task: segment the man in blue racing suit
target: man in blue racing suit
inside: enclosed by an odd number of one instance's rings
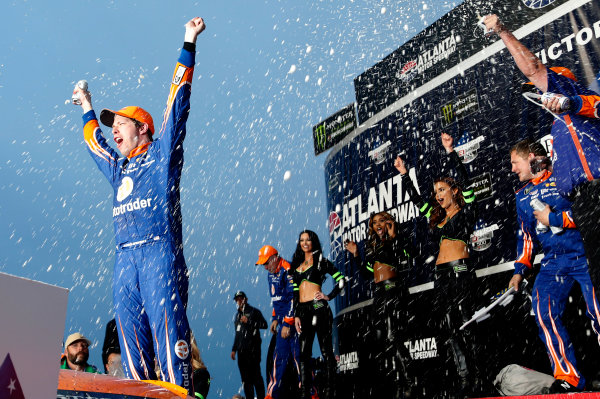
[[[600,147],[600,96],[577,81],[575,75],[565,67],[548,68],[505,27],[496,15],[487,15],[483,20],[487,29],[496,33],[503,42],[520,70],[540,92],[553,94],[542,99],[542,105],[556,117],[551,130],[553,141],[553,157],[554,174],[558,191],[572,202],[573,217],[582,238],[589,264],[589,271],[594,284],[600,287],[600,222]],[[561,105],[567,96],[568,106]]]
[[[196,38],[206,28],[203,19],[197,17],[185,24],[185,41],[172,80],[166,108],[159,132],[155,134],[153,119],[143,108],[131,106],[117,111],[103,109],[99,121],[112,128],[112,137],[122,157],[108,144],[99,127],[98,121],[92,107],[90,92],[77,87],[73,94],[79,96],[84,114],[84,138],[90,154],[113,188],[113,215],[116,243],[113,295],[123,368],[127,377],[139,380],[156,380],[155,357],[158,361],[163,380],[180,386],[193,393],[190,348],[190,331],[186,314],[188,281],[187,270],[183,253],[179,186],[183,162],[183,142],[185,135],[195,58]]]
[[[259,251],[256,265],[263,265],[268,272],[269,291],[273,308],[270,331],[277,334],[274,353],[273,369],[269,371],[269,380],[266,399],[281,399],[282,380],[290,358],[294,361],[294,368],[299,374],[299,354],[300,348],[294,322],[293,287],[292,279],[288,272],[290,265],[287,261],[280,257],[277,250],[269,245],[265,245]]]
[[[544,254],[539,272],[534,283],[532,297],[532,304],[539,330],[540,337],[545,344],[554,372],[555,382],[550,388],[550,393],[558,393],[582,390],[585,386],[585,380],[577,368],[574,348],[562,323],[562,315],[572,287],[575,282],[579,284],[587,306],[587,315],[591,319],[593,330],[599,335],[600,308],[588,271],[588,266],[582,240],[571,216],[571,203],[560,195],[545,149],[540,143],[524,140],[515,145],[511,150],[511,159],[512,171],[518,175],[520,181],[527,184],[516,193],[516,205],[520,229],[517,241],[517,259],[515,263],[515,273],[508,285],[518,289],[524,275],[532,266],[534,257],[540,246]],[[535,210],[531,201],[540,200],[544,210]]]

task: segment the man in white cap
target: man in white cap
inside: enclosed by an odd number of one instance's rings
[[[92,342],[80,333],[76,332],[68,336],[65,342],[65,351],[61,359],[60,369],[67,369],[86,372],[96,373],[100,373],[96,367],[87,363],[89,356],[89,347]]]

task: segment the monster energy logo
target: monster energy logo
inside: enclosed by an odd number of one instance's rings
[[[315,156],[330,148],[342,140],[345,136],[356,128],[357,124],[355,106],[354,102],[333,115],[313,126],[313,136],[315,152]]]
[[[443,128],[457,120],[460,120],[469,115],[479,110],[478,98],[476,89],[471,89],[466,93],[457,97],[456,99],[449,103],[448,103],[441,108],[442,116],[442,122]]]
[[[325,123],[322,124],[317,126],[315,130],[315,145],[317,149],[317,150],[321,151],[325,150],[326,140],[326,130]]]
[[[442,112],[444,124],[444,126],[451,124],[454,120],[455,115],[453,111],[453,108],[452,103],[450,103],[442,107]]]

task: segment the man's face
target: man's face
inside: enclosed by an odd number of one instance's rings
[[[238,308],[240,308],[245,304],[247,299],[245,297],[239,296],[241,297],[237,297],[235,300],[236,303]]]
[[[526,158],[522,154],[518,154],[515,150],[511,154],[511,171],[518,175],[519,181],[523,182],[531,180],[534,177],[531,171],[531,167],[530,162],[533,157],[533,154],[529,154]]]
[[[111,353],[108,355],[106,367],[109,375],[118,375],[119,371],[121,371],[121,355],[117,353]]]
[[[275,273],[277,269],[279,257],[278,255],[272,255],[263,266],[267,271],[271,273]]]
[[[74,342],[67,347],[67,358],[70,363],[77,365],[86,365],[89,357],[88,343],[84,340],[80,340]]]
[[[142,135],[139,128],[137,127],[132,119],[118,115],[115,115],[112,128],[113,128],[113,138],[117,146],[117,148],[123,156],[128,156],[132,150],[142,144]]]

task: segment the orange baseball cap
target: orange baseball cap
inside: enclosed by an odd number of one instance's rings
[[[154,134],[155,131],[152,117],[147,111],[140,107],[134,106],[127,106],[118,111],[115,111],[107,109],[103,109],[100,114],[100,121],[105,125],[112,128],[114,120],[114,116],[118,115],[136,120],[142,123],[147,123],[149,127],[151,134]]]
[[[279,254],[278,253],[278,251],[273,247],[269,245],[265,245],[260,249],[258,254],[259,256],[258,260],[255,265],[264,265],[268,260],[271,256]]]

